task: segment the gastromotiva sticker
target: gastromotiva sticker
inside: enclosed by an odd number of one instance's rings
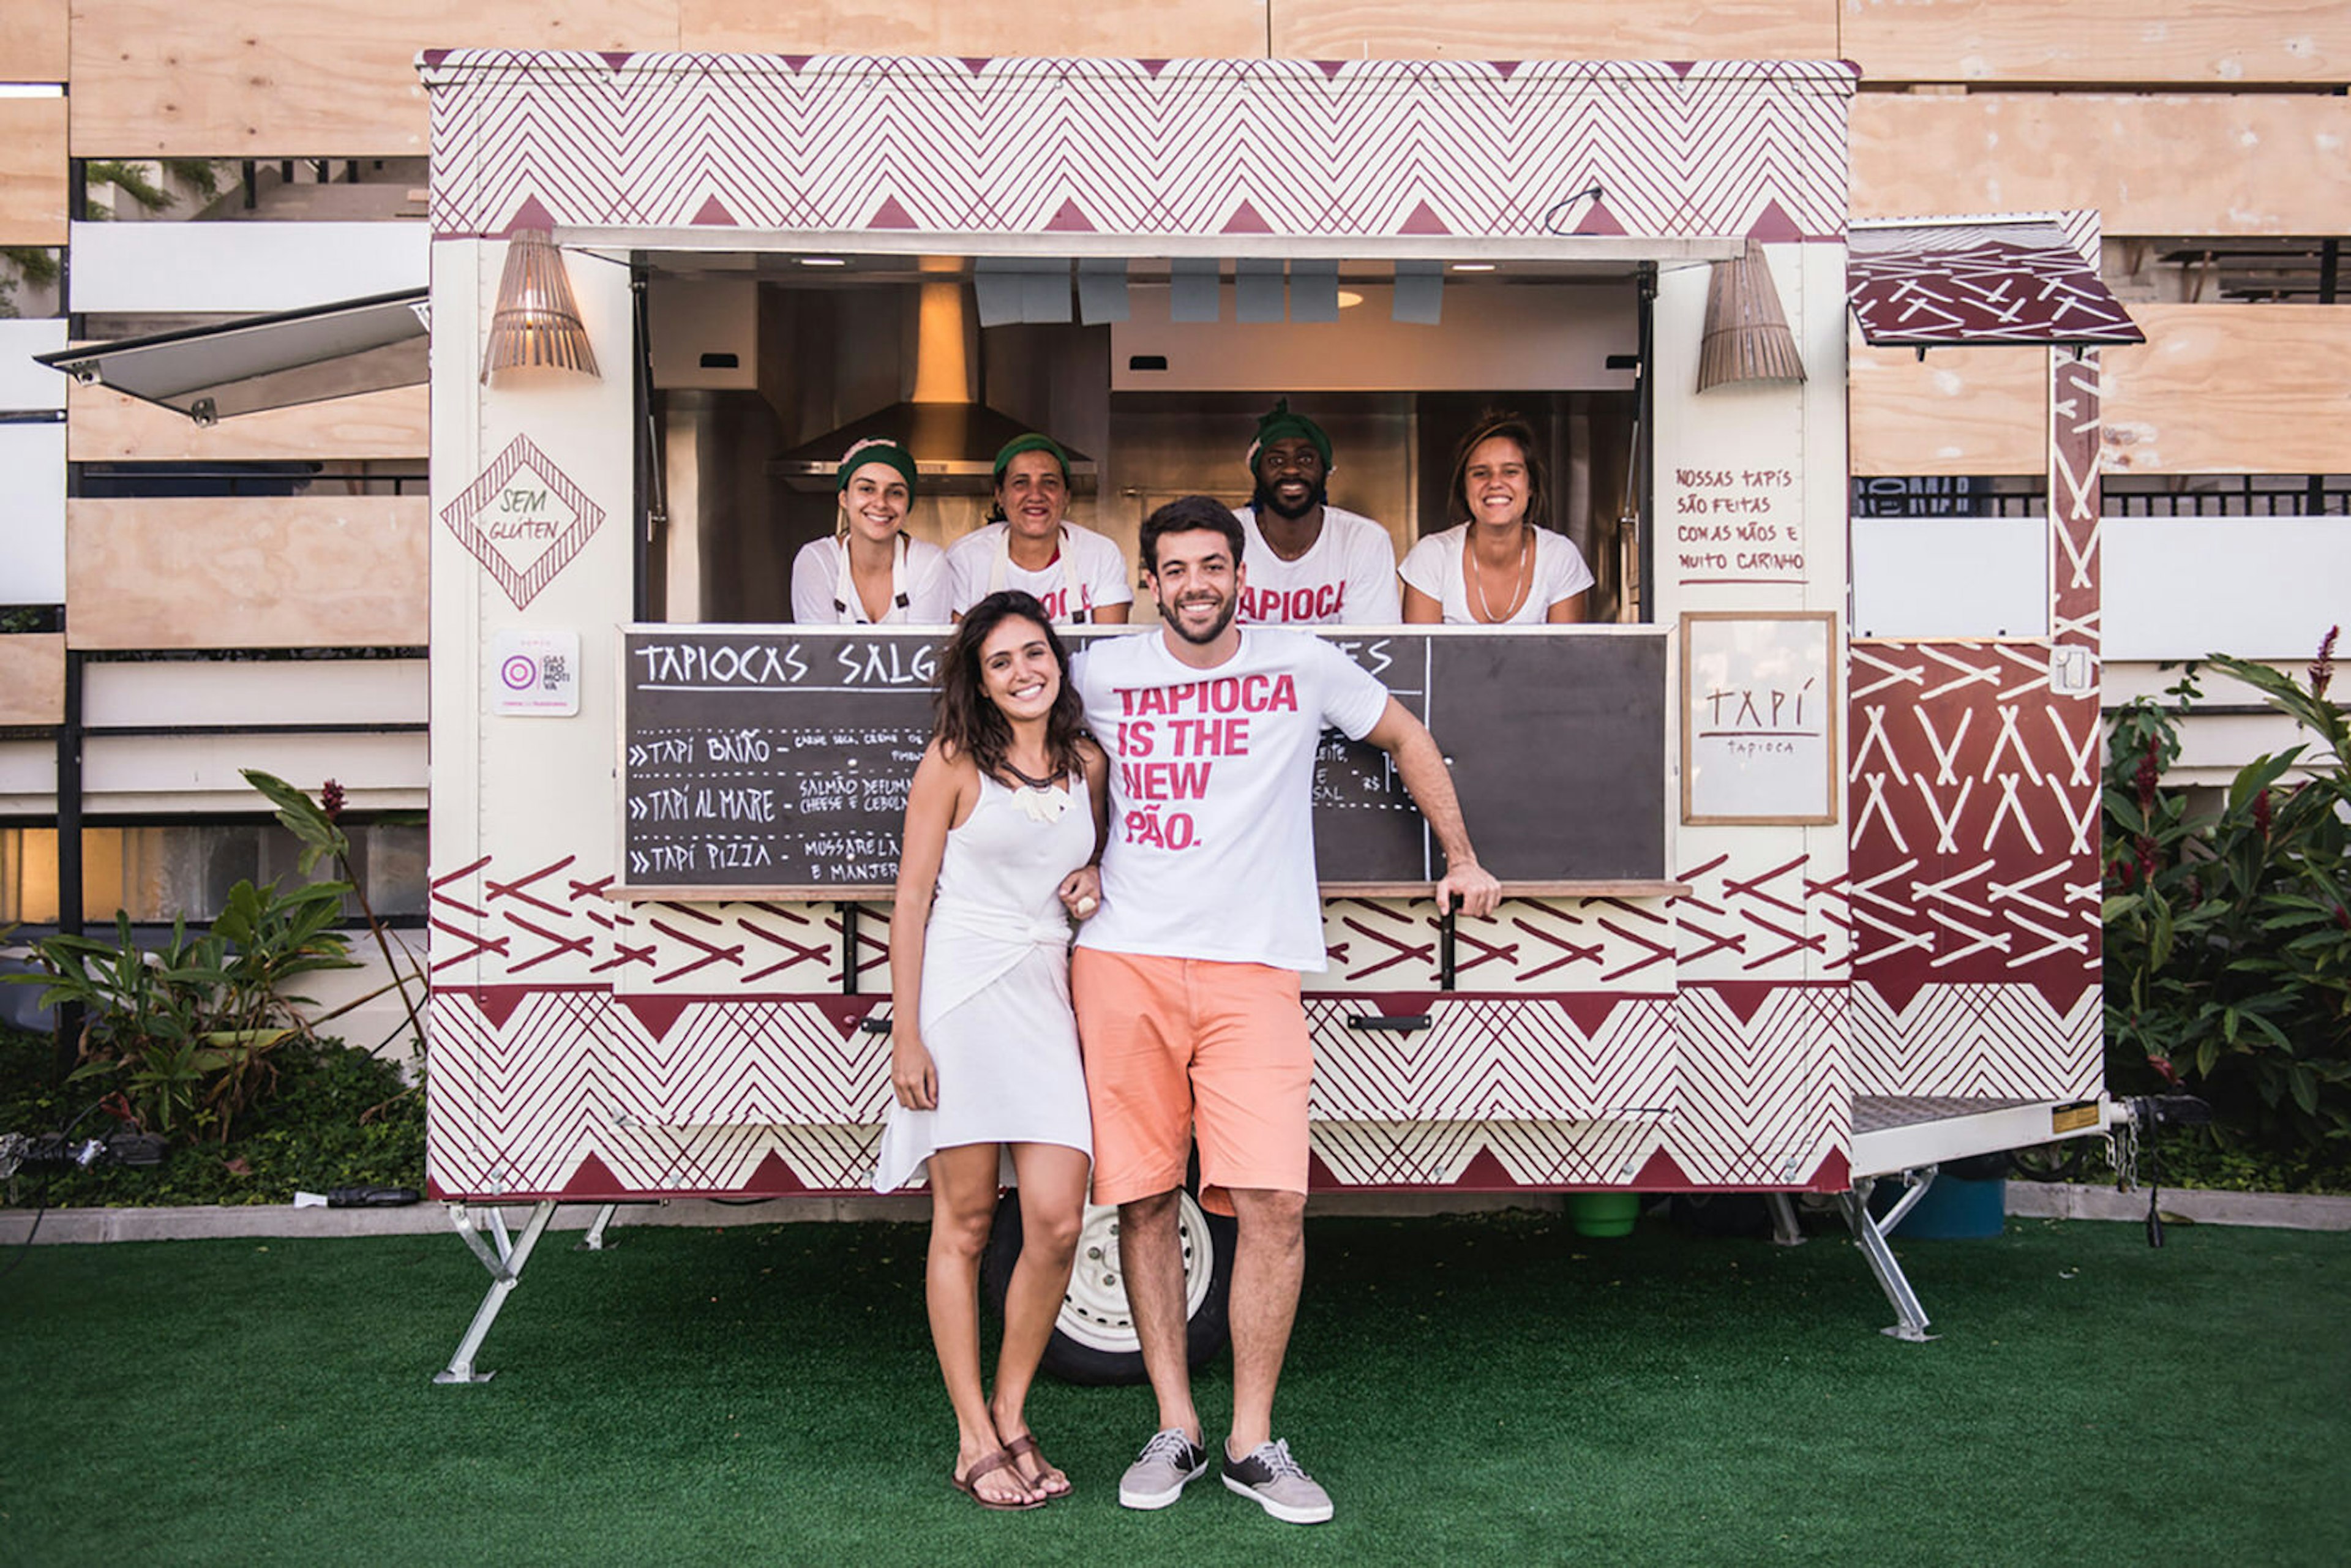
[[[517,609],[524,608],[574,559],[603,521],[604,513],[525,435],[518,435],[477,479],[441,512],[442,520],[497,582]]]
[[[580,634],[570,630],[503,630],[493,635],[488,670],[489,710],[497,716],[573,716],[579,712]]]

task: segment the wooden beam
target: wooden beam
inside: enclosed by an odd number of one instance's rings
[[[429,503],[425,497],[298,497],[68,500],[67,515],[68,636],[78,649],[418,645],[427,642]]]
[[[1473,59],[1569,58],[1671,59],[1707,58],[1838,58],[1836,0],[1661,0],[1646,5],[1626,5],[1613,0],[1459,0],[1438,5],[1421,0],[1268,0],[1272,56],[1322,59],[1412,57]]]
[[[2114,475],[2340,473],[2346,467],[2346,429],[2351,429],[2351,308],[2315,305],[2133,305],[2130,310],[2149,339],[2146,345],[2104,350],[2104,472]]]
[[[426,100],[413,64],[420,49],[444,47],[610,50],[675,48],[677,0],[549,0],[528,6],[450,0],[369,0],[364,4],[319,5],[302,0],[243,0],[228,20],[215,8],[167,0],[76,0],[72,44],[72,145],[76,157],[232,156],[363,158],[423,155],[426,150]]]
[[[68,68],[69,0],[9,0],[0,7],[0,83],[63,83]]]
[[[68,393],[68,459],[78,462],[132,461],[423,458],[429,452],[429,401],[425,386],[408,387],[237,416],[205,428],[177,413],[99,385],[74,384]]]
[[[61,246],[68,237],[67,99],[59,98],[0,99],[0,246]]]
[[[1855,217],[2085,208],[2100,209],[2106,235],[2321,235],[2339,233],[2351,204],[2351,98],[2297,94],[2118,95],[1983,92],[1954,97],[1864,92],[1852,108],[1852,211]]]
[[[1854,476],[2038,475],[2045,466],[2046,350],[2031,348],[1955,348],[1932,350],[1922,362],[1910,349],[1872,349],[1855,336],[1848,362],[1849,467]]]
[[[64,707],[65,640],[62,633],[22,633],[0,635],[0,726],[54,726],[62,722]]]
[[[2095,83],[2232,87],[2254,84],[2338,85],[2351,73],[2351,10],[2336,0],[2168,0],[2157,22],[2142,0],[1844,0],[1839,53],[1878,82]]]
[[[678,47],[689,50],[984,57],[1040,55],[1157,58],[1175,57],[1256,57],[1266,53],[1265,0],[1189,0],[1179,5],[1159,0],[1057,0],[1024,5],[991,0],[941,4],[939,0],[864,0],[857,5],[778,5],[774,0],[680,0]]]

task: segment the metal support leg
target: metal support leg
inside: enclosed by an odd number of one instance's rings
[[[1881,1223],[1868,1213],[1867,1199],[1874,1182],[1865,1177],[1849,1192],[1839,1195],[1839,1204],[1855,1239],[1879,1285],[1896,1312],[1899,1322],[1880,1331],[1887,1335],[1911,1343],[1923,1343],[1935,1337],[1928,1332],[1929,1321],[1886,1241]],[[1924,1188],[1922,1184],[1905,1196],[1906,1207]]]
[[[487,1212],[496,1249],[480,1235],[465,1205],[449,1205],[450,1218],[459,1235],[489,1272],[493,1281],[446,1368],[433,1376],[436,1384],[486,1383],[495,1375],[475,1369],[474,1360],[508,1296],[512,1291],[557,1207],[553,1200],[535,1204],[518,1239],[509,1239],[501,1210],[492,1208]]]
[[[602,1251],[610,1246],[605,1238],[606,1228],[616,1212],[617,1205],[609,1203],[599,1207],[583,1238],[573,1247],[576,1251]]]
[[[1777,1246],[1788,1247],[1802,1246],[1807,1239],[1801,1228],[1792,1197],[1786,1193],[1776,1192],[1766,1195],[1767,1206],[1771,1216],[1773,1231],[1772,1239]]]

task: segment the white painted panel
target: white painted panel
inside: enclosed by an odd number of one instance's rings
[[[428,664],[423,660],[318,660],[234,662],[173,660],[133,663],[92,662],[85,666],[85,720],[93,727],[174,725],[423,723],[428,717]]]
[[[1633,372],[1606,369],[1609,355],[1632,355],[1638,348],[1635,298],[1629,286],[1446,287],[1440,325],[1429,327],[1394,320],[1390,287],[1343,282],[1343,295],[1361,295],[1362,303],[1341,309],[1336,323],[1238,323],[1228,298],[1217,323],[1171,322],[1168,288],[1155,284],[1132,287],[1132,317],[1112,327],[1113,392],[1241,391],[1282,393],[1356,390],[1492,391],[1622,390],[1634,386]],[[1136,356],[1162,356],[1165,370],[1133,369]]]
[[[65,599],[66,424],[59,423],[0,425],[0,604],[56,604]]]
[[[256,735],[175,737],[89,737],[85,745],[85,786],[93,810],[129,810],[115,796],[207,796],[234,808],[267,811],[266,803],[244,781],[239,769],[257,768],[312,791],[329,777],[344,784],[355,807],[380,804],[370,795],[390,790],[422,790],[426,781],[426,738],[422,733],[387,736]]]
[[[423,287],[428,282],[428,225],[423,223],[255,222],[75,224],[71,229],[74,308],[83,312],[272,312]]]
[[[34,810],[43,813],[54,809],[49,799],[55,783],[56,746],[50,740],[0,741],[0,814],[5,814],[13,798],[37,798]]]
[[[2040,517],[1924,518],[1860,517],[1852,520],[1852,634],[1856,637],[1952,639],[2047,636],[2049,609],[2047,524]]]
[[[2104,654],[2110,661],[2199,658],[2216,652],[2249,658],[2308,660],[2330,625],[2351,625],[2351,517],[2120,518],[2109,517],[2102,522]]]
[[[62,318],[23,319],[0,319],[0,413],[64,409],[68,379],[61,372],[33,361],[30,355],[63,350],[68,344],[67,323]]]

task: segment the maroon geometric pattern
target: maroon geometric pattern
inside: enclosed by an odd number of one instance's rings
[[[518,610],[523,608],[578,554],[603,521],[604,511],[587,497],[526,437],[518,434],[483,474],[442,510],[443,521],[496,581]],[[479,521],[495,498],[517,475],[532,474],[571,511],[571,518],[559,535],[524,562],[513,561]]]
[[[2055,222],[2028,224],[1855,225],[1848,237],[1848,298],[1865,341],[1879,346],[2123,344],[2144,342],[2144,335],[2105,286],[2096,269]]]
[[[1690,983],[1679,992],[1675,1008],[1680,1042],[1681,1113],[1667,1134],[1667,1150],[1690,1186],[1745,1187],[1813,1186],[1840,1189],[1850,1140],[1850,1086],[1844,1068],[1849,989],[1844,984],[1789,985]]]
[[[1732,847],[1708,852],[1675,876],[1693,890],[1673,902],[1672,912],[1680,937],[1675,966],[1684,986],[1697,980],[1799,983],[1843,975],[1852,962],[1852,926],[1847,874],[1815,873],[1809,853],[1790,847],[1794,841],[1777,834],[1759,852],[1751,833],[1719,832],[1702,836]],[[1686,847],[1703,835],[1686,830]]]
[[[1843,62],[1413,61],[991,59],[428,50],[421,70],[432,94],[433,229],[440,238],[502,235],[516,226],[1019,235],[1379,236],[1698,235],[1794,240],[1841,236],[1847,206],[1846,111],[1856,77]]]

